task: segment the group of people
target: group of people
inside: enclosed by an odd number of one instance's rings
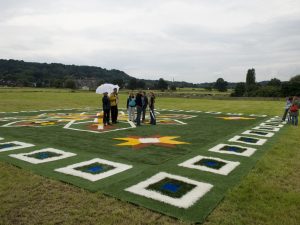
[[[127,100],[128,120],[136,123],[137,127],[141,125],[141,121],[144,124],[146,115],[147,108],[149,105],[150,119],[150,124],[156,125],[156,120],[154,111],[155,97],[154,93],[150,91],[150,100],[145,92],[139,91],[135,96],[133,92],[131,92]],[[115,88],[112,93],[108,96],[108,92],[103,93],[102,101],[103,115],[103,122],[104,126],[111,125],[110,120],[110,116],[112,124],[118,123],[118,105],[119,101],[117,88]],[[135,116],[136,113],[136,118]]]
[[[150,101],[148,98],[146,92],[139,91],[135,96],[133,92],[130,93],[128,98],[126,107],[128,111],[128,120],[136,122],[136,126],[140,126],[142,121],[143,124],[145,121],[146,111],[149,104],[150,120],[150,124],[155,125],[156,125],[156,120],[154,110],[155,96],[153,92],[150,92]],[[135,119],[135,110],[137,114]]]
[[[118,113],[118,104],[119,100],[118,95],[117,88],[114,88],[113,92],[109,95],[108,96],[108,92],[103,93],[102,101],[103,115],[103,123],[105,126],[110,125],[111,125],[110,120],[110,115],[111,113],[111,118],[112,124],[116,124],[117,123]]]
[[[298,124],[299,109],[300,101],[299,103],[300,98],[295,96],[293,97],[288,97],[286,100],[286,104],[284,113],[282,119],[282,121],[285,121],[287,119],[290,124],[297,126]]]

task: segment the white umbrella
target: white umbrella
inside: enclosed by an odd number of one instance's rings
[[[96,93],[98,94],[102,94],[106,92],[109,94],[111,94],[116,87],[117,89],[117,93],[119,90],[119,86],[117,85],[112,84],[108,83],[106,83],[101,85],[96,89]]]

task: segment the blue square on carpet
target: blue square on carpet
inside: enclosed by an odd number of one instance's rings
[[[171,183],[167,183],[165,184],[160,188],[163,190],[169,191],[173,193],[177,192],[181,187],[182,186]]]
[[[87,169],[89,172],[96,173],[100,172],[104,169],[99,165],[98,166],[94,166]]]

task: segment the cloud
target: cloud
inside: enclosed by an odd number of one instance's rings
[[[153,0],[146,1],[128,0],[112,1],[104,0],[100,1],[66,0],[42,1],[33,0],[23,1],[0,1],[0,27],[1,31],[0,40],[0,58],[12,58],[43,62],[58,62],[71,64],[92,65],[123,70],[129,74],[140,78],[157,79],[161,77],[168,79],[183,80],[195,82],[215,81],[219,76],[229,81],[244,81],[247,69],[254,67],[257,72],[257,80],[265,80],[276,76],[285,81],[300,71],[300,47],[298,42],[300,34],[299,28],[300,22],[300,2],[293,0],[280,1],[276,0],[257,1],[219,0],[214,1],[178,0],[167,0],[163,1]]]

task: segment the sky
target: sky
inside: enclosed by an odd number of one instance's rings
[[[269,80],[275,77],[281,80],[289,80],[292,76],[300,74],[300,0],[294,0],[151,0],[26,0],[0,0],[0,59],[16,59],[33,62],[61,63],[68,64],[98,66],[109,69],[119,69],[134,77],[142,79],[163,79],[199,83],[216,81],[219,77],[231,82],[244,82],[248,68],[255,68],[257,81]]]

